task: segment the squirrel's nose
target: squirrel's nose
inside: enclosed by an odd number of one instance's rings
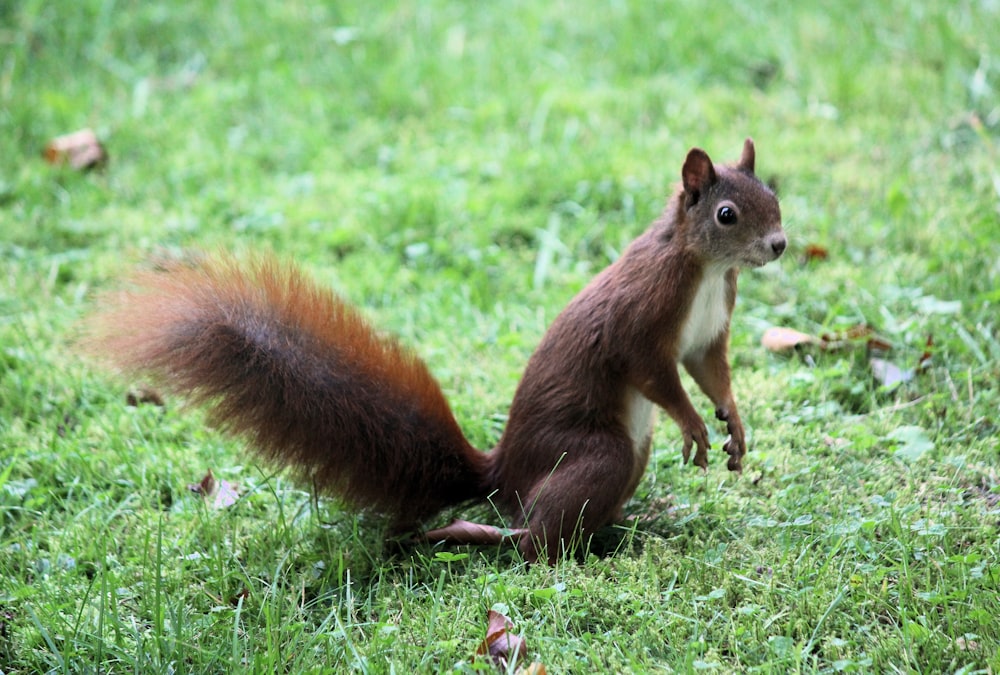
[[[771,243],[771,247],[776,257],[780,256],[786,248],[787,244],[787,238],[783,235],[779,235],[772,239]]]

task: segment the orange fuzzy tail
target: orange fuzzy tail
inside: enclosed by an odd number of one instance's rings
[[[207,406],[211,423],[248,439],[252,448],[273,464],[291,467],[302,477],[353,506],[390,514],[400,523],[415,523],[446,506],[486,495],[485,481],[488,456],[473,449],[464,437],[439,386],[422,361],[394,339],[379,336],[357,312],[331,292],[317,286],[295,268],[265,257],[242,268],[228,258],[189,265],[174,263],[160,271],[139,273],[132,278],[135,290],[105,297],[86,348],[129,374],[150,376],[165,389]]]

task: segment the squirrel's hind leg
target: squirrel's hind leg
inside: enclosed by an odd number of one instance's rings
[[[634,489],[632,452],[630,440],[609,434],[589,434],[582,452],[573,457],[569,452],[558,468],[535,486],[524,506],[529,534],[520,538],[519,548],[526,561],[532,563],[542,559],[554,565],[558,558],[588,545],[590,536],[599,529],[613,522],[621,511],[623,504],[631,496],[630,485]]]

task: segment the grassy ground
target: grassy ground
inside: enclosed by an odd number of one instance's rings
[[[0,4],[0,666],[2,672],[470,672],[489,607],[503,609],[527,640],[530,657],[554,672],[997,672],[1000,668],[1000,479],[997,410],[1000,403],[1000,8],[986,1],[787,3],[618,2],[138,3],[10,1]],[[270,249],[299,262],[418,349],[439,376],[466,431],[480,448],[496,441],[522,365],[559,308],[656,215],[690,145],[703,145],[716,159],[734,159],[747,134],[758,140],[758,171],[778,183],[791,247],[781,262],[743,276],[732,339],[736,391],[753,438],[743,478],[727,474],[718,447],[707,475],[680,464],[678,430],[667,420],[659,424],[651,466],[629,509],[633,526],[609,532],[583,561],[527,569],[510,550],[391,547],[376,520],[355,517],[247,459],[239,443],[206,429],[199,411],[124,404],[126,384],[90,367],[70,349],[79,321],[126,270],[164,249]],[[762,350],[759,337],[771,324],[827,333],[869,323],[895,346],[888,358],[906,369],[915,366],[933,336],[931,368],[892,392],[875,384],[863,348],[789,358]],[[49,138],[87,125],[98,131],[112,156],[106,171],[83,174],[46,165],[39,156]],[[210,468],[244,492],[232,508],[210,510],[186,489]],[[809,244],[824,248],[827,259],[806,259]]]

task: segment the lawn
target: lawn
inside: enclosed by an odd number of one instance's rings
[[[488,672],[493,666],[475,656],[491,608],[508,615],[527,644],[526,659],[554,672],[999,672],[1000,656],[1000,5],[986,0],[779,2],[331,2],[227,0],[219,3],[5,0],[0,10],[0,665],[1,673]],[[467,436],[481,449],[497,442],[521,369],[548,325],[568,300],[659,213],[690,146],[702,146],[717,160],[735,160],[747,135],[756,139],[758,174],[777,185],[790,244],[781,261],[743,274],[731,335],[734,388],[751,439],[742,477],[726,472],[722,431],[705,396],[692,398],[713,432],[709,471],[681,465],[679,429],[661,414],[650,464],[621,526],[602,532],[582,556],[553,566],[528,566],[509,548],[442,547],[393,541],[378,518],[354,515],[246,454],[243,443],[207,427],[202,411],[169,397],[163,405],[127,405],[128,382],[81,356],[76,342],[101,293],[153,258],[190,251],[275,252],[360,306],[375,323],[414,347],[438,377]],[[80,171],[44,161],[50,139],[89,126],[110,155],[102,170]],[[776,353],[761,345],[773,325],[838,339],[864,325],[876,336]],[[217,509],[188,489],[209,471],[239,488],[237,502]],[[498,522],[488,506],[471,506],[450,515]]]

